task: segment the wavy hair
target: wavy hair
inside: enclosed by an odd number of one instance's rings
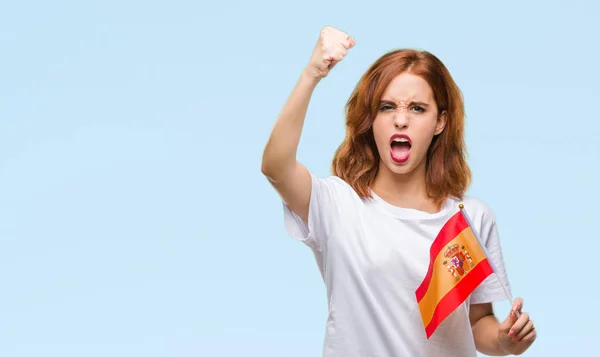
[[[426,156],[426,179],[427,195],[439,205],[450,196],[460,199],[465,194],[471,179],[471,172],[466,162],[466,149],[464,139],[464,125],[465,115],[462,94],[445,65],[435,56],[429,52],[410,49],[399,49],[387,53],[376,60],[360,79],[345,106],[346,126],[346,136],[336,151],[332,163],[332,173],[346,181],[362,197],[371,197],[370,188],[378,172],[380,157],[376,146],[372,129],[372,124],[378,113],[378,104],[386,88],[395,77],[403,73],[410,73],[421,77],[431,86],[439,113],[445,110],[447,122],[443,131],[433,139]]]

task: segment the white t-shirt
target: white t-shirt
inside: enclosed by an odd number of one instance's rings
[[[497,270],[497,275],[509,290],[495,219],[492,211],[482,202],[468,195],[461,201],[449,199],[441,211],[434,214],[393,206],[375,195],[370,199],[361,199],[349,184],[338,177],[319,178],[312,174],[312,186],[307,223],[284,204],[284,218],[286,230],[292,237],[301,241],[312,249],[326,286],[328,306],[323,353],[324,357],[463,357],[477,356],[469,320],[469,304],[490,302],[507,299],[495,273],[491,275],[458,308],[441,323],[431,338],[427,341],[414,290],[422,283],[428,267],[430,245],[446,221],[459,210],[458,204],[463,203]]]

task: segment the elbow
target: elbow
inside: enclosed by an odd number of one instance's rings
[[[270,158],[265,154],[264,154],[262,159],[261,166],[261,173],[269,179],[276,173],[277,169],[276,164],[276,160],[274,160]]]
[[[295,160],[292,161],[284,159],[280,157],[273,157],[263,156],[261,167],[261,172],[269,181],[274,182],[281,180],[282,177],[287,175],[293,168],[295,164]]]
[[[267,163],[267,164],[263,163],[261,166],[261,170],[262,174],[266,177],[268,181],[272,183],[276,182],[281,175],[281,171],[283,171],[278,167],[271,163]]]
[[[271,160],[269,160],[269,157],[267,152],[266,149],[263,153],[261,163],[261,173],[266,176],[268,176],[268,174],[271,169],[272,163],[271,165]]]
[[[261,172],[264,176],[269,177],[270,169],[270,167],[268,163],[264,160],[263,159],[261,166]]]
[[[262,154],[261,163],[261,172],[263,175],[268,177],[271,171],[272,171],[273,164],[273,156],[272,151],[270,147],[270,142],[267,142],[267,144],[263,150]]]

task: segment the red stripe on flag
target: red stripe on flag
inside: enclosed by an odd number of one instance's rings
[[[441,299],[436,308],[430,322],[425,329],[428,339],[443,320],[461,304],[463,303],[470,293],[477,288],[477,286],[487,278],[487,277],[494,272],[487,259],[485,259],[478,264],[451,290]]]
[[[421,300],[425,294],[429,286],[433,272],[433,265],[437,256],[438,256],[441,250],[453,239],[460,233],[469,226],[461,211],[459,211],[445,223],[435,240],[433,242],[430,248],[430,262],[426,276],[416,291],[417,302]]]

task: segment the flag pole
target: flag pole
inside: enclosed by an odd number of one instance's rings
[[[513,300],[512,296],[498,275],[496,267],[480,237],[477,231],[471,221],[466,211],[463,204],[459,204],[459,208],[461,212],[467,221],[473,232],[480,246],[487,258],[494,272],[496,277],[502,288],[506,296],[509,300],[512,306]]]

